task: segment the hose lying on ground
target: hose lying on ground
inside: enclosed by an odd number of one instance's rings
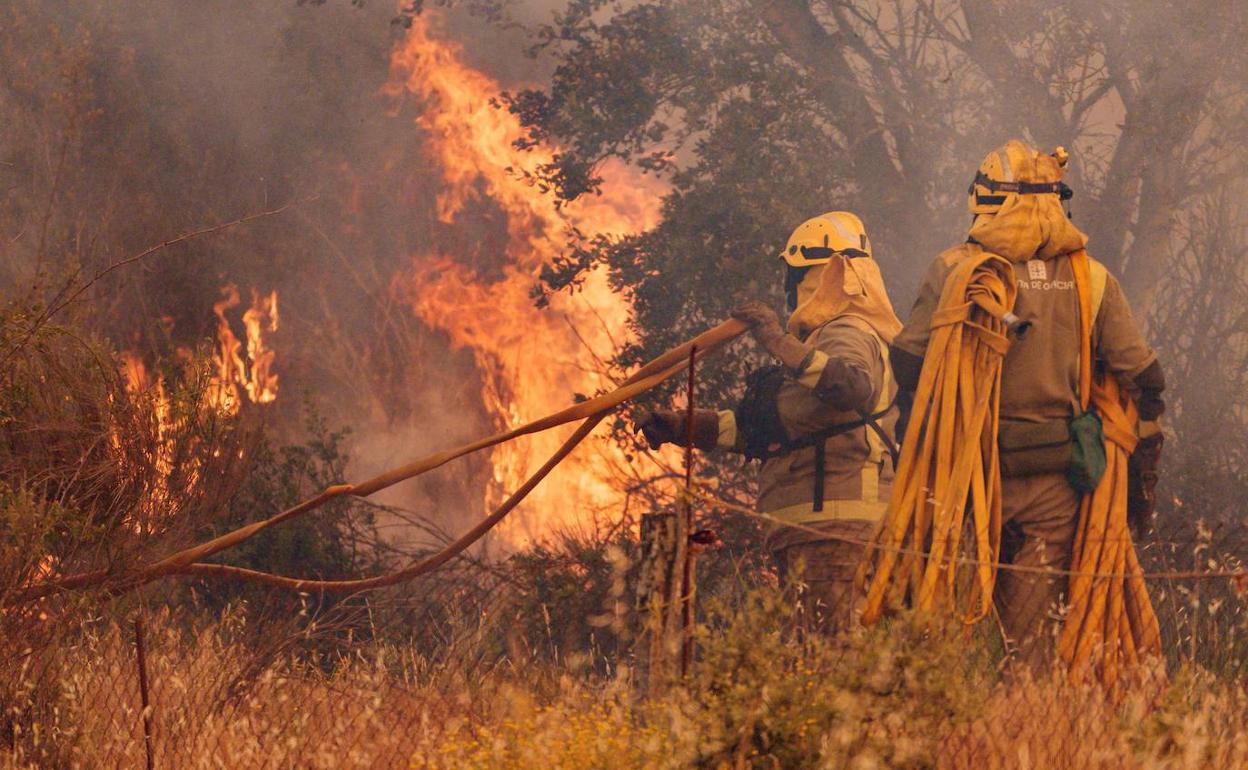
[[[922,611],[950,607],[970,623],[985,617],[991,609],[1001,529],[1001,484],[997,449],[998,409],[1002,363],[1008,345],[1006,316],[1013,308],[1016,292],[1012,265],[1004,259],[984,252],[979,258],[965,260],[951,272],[932,320],[932,331],[917,389],[885,521],[865,556],[860,582],[871,576],[862,617],[863,624],[874,624],[888,607],[908,603]],[[955,558],[961,552],[968,513],[971,518],[972,551],[977,562],[969,596],[961,597]]]
[[[538,420],[450,450],[438,452],[355,485],[343,484],[329,487],[321,493],[271,517],[253,523],[125,573],[97,570],[28,586],[6,597],[6,603],[29,601],[62,591],[107,584],[114,593],[130,590],[163,577],[180,574],[238,577],[294,590],[321,590],[354,591],[398,583],[431,571],[460,554],[506,516],[610,412],[623,403],[651,389],[685,369],[693,349],[700,357],[714,352],[747,331],[746,324],[731,319],[666,352],[639,369],[614,391],[585,401]],[[436,468],[452,460],[519,437],[553,428],[580,419],[585,421],[551,458],[495,511],[446,548],[399,571],[372,578],[333,581],[305,580],[221,565],[198,563],[203,559],[237,545],[267,529],[315,509],[342,495],[365,497]]]

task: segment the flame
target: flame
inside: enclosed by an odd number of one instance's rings
[[[211,355],[211,373],[201,399],[193,406],[196,412],[209,409],[224,415],[237,415],[242,407],[244,392],[249,403],[269,404],[277,398],[277,374],[273,371],[276,355],[265,339],[265,333],[278,330],[279,322],[276,290],[266,295],[252,289],[252,306],[242,314],[242,321],[247,342],[245,347],[233,332],[226,313],[241,304],[238,288],[231,284],[221,288],[222,299],[212,306],[219,323]],[[175,417],[172,401],[163,377],[150,373],[141,356],[131,350],[121,352],[121,372],[127,392],[143,401],[154,423],[155,441],[145,459],[156,471],[151,488],[147,489],[139,509],[128,514],[123,524],[138,534],[150,534],[158,530],[174,496],[169,486],[178,459],[175,435],[181,426]],[[186,485],[193,486],[199,483],[199,467],[184,468]],[[121,452],[122,438],[116,434],[111,437],[114,448]],[[190,359],[191,355],[186,349],[178,349],[178,357]]]
[[[232,330],[226,312],[241,304],[238,287],[232,283],[221,288],[222,299],[213,305],[213,311],[218,320],[216,347],[213,354],[215,374],[209,386],[209,401],[227,413],[237,413],[241,404],[240,387],[251,403],[268,404],[276,399],[278,378],[273,371],[275,353],[264,340],[265,331],[278,331],[279,320],[276,290],[265,296],[252,288],[252,305],[242,316],[246,339],[246,360],[242,355],[243,345]]]
[[[121,523],[139,535],[152,535],[157,529],[156,523],[167,514],[167,504],[172,496],[169,487],[169,479],[174,469],[176,447],[171,435],[176,428],[173,422],[171,401],[162,378],[150,375],[141,357],[130,351],[123,351],[121,355],[123,375],[127,392],[141,399],[150,411],[154,423],[155,441],[145,459],[156,471],[152,486],[142,498],[138,509],[128,512]],[[121,438],[115,434],[112,438],[113,446],[120,450]]]
[[[604,194],[557,207],[555,200],[525,179],[523,174],[553,160],[556,151],[543,147],[521,152],[514,144],[525,135],[516,117],[492,104],[499,83],[462,63],[459,46],[430,36],[426,16],[418,17],[392,56],[389,96],[413,95],[424,108],[417,121],[428,137],[428,145],[439,164],[444,188],[436,203],[439,220],[452,225],[469,204],[482,196],[507,215],[507,241],[501,277],[476,275],[451,254],[422,254],[408,286],[413,308],[423,322],[446,333],[454,347],[471,349],[484,383],[482,401],[501,424],[516,425],[567,406],[575,393],[588,394],[611,386],[603,362],[629,338],[630,304],[610,288],[605,272],[594,269],[575,294],[560,293],[544,311],[535,307],[530,293],[542,267],[565,250],[564,234],[572,227],[586,238],[637,232],[658,224],[664,185],[617,162],[603,165]],[[622,498],[608,477],[608,468],[624,459],[610,442],[596,442],[596,458],[583,448],[563,463],[513,516],[504,535],[520,543],[556,526],[584,519],[586,512],[616,505]],[[530,460],[540,462],[553,453],[564,436],[548,432],[498,448],[491,458],[495,476],[484,500],[489,507],[521,483],[531,469]]]
[[[244,313],[243,318],[247,339],[247,353],[252,366],[245,385],[249,397],[252,402],[261,404],[270,403],[276,399],[278,378],[272,370],[276,355],[274,351],[265,344],[263,331],[276,332],[279,327],[279,320],[276,289],[266,296],[261,295],[253,289],[253,300],[252,307]]]

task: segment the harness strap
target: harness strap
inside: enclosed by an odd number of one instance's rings
[[[831,438],[853,430],[867,426],[885,416],[893,407],[895,401],[880,411],[866,415],[856,420],[831,426],[823,430],[795,440],[777,443],[767,449],[759,455],[759,459],[764,460],[787,454],[799,449],[823,446],[826,441]]]
[[[812,498],[812,507],[814,512],[822,512],[824,505],[824,493],[826,466],[826,444],[821,442],[814,447],[814,474]]]
[[[1063,200],[1067,200],[1073,196],[1073,190],[1063,182],[1037,182],[1015,181],[1006,182],[991,179],[980,170],[973,181],[968,192],[973,193],[976,185],[984,187],[993,192],[1003,192],[1021,194],[1057,194]],[[985,200],[985,204],[999,202]],[[1005,202],[1003,198],[1000,202]]]
[[[899,460],[900,452],[899,448],[893,439],[883,429],[876,418],[873,416],[867,418],[866,424],[878,436],[892,460],[894,470]],[[884,411],[890,411],[896,403],[896,396]]]

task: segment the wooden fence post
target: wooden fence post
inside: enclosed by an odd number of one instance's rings
[[[154,770],[154,759],[152,738],[153,728],[153,717],[150,704],[147,665],[144,632],[141,615],[136,615],[134,619],[134,627],[136,647],[136,653],[143,722],[146,762],[146,770]]]
[[[652,696],[660,695],[677,674],[681,645],[681,598],[684,594],[683,578],[678,544],[681,517],[674,513],[656,513],[642,515],[640,530],[641,561],[637,584],[636,607],[642,617],[644,637],[644,669],[647,692]]]
[[[696,580],[693,508],[693,498],[683,495],[676,512],[642,515],[640,526],[641,561],[637,589],[637,609],[642,613],[648,641],[645,657],[646,688],[650,696],[658,696],[673,682],[684,678],[688,672],[693,652],[694,603]],[[691,488],[693,469],[693,434],[695,371],[697,346],[690,349],[687,399],[684,489]]]

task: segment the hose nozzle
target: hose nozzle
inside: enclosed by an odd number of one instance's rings
[[[1024,339],[1033,325],[1033,321],[1021,319],[1011,312],[1007,312],[1001,319],[1007,324],[1007,336],[1020,340]]]

